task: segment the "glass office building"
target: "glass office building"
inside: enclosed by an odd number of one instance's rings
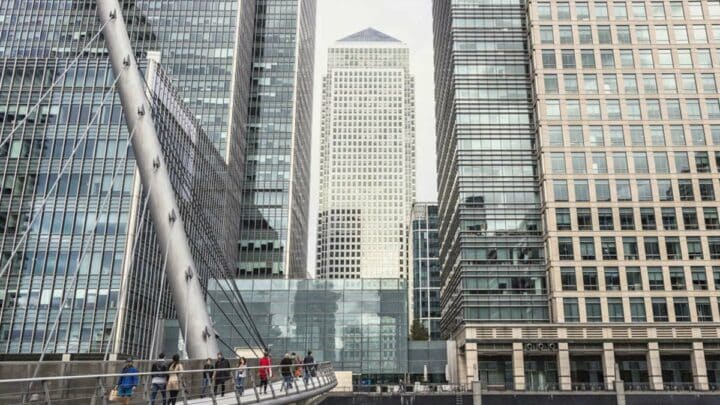
[[[238,277],[304,278],[306,274],[309,202],[312,106],[313,86],[316,0],[256,0],[256,8],[246,147],[239,248]]]
[[[12,354],[48,352],[103,354],[112,339],[111,352],[143,356],[150,350],[160,294],[146,294],[150,291],[161,291],[160,264],[147,223],[136,229],[138,194],[132,154],[124,161],[128,137],[118,98],[111,86],[114,79],[102,41],[88,42],[100,28],[92,3],[71,1],[25,3],[12,1],[0,3],[0,72],[1,78],[0,139],[17,129],[11,140],[0,149],[2,197],[0,201],[0,267],[5,265],[27,229],[30,233],[0,281],[0,352]],[[252,29],[253,3],[228,0],[193,2],[166,0],[150,1],[121,1],[139,63],[146,67],[148,51],[159,51],[178,90],[171,105],[190,104],[195,115],[185,109],[171,114],[158,110],[159,133],[178,135],[174,120],[189,120],[210,127],[213,149],[197,143],[206,136],[201,130],[186,140],[196,146],[179,143],[165,153],[179,153],[176,168],[184,170],[187,156],[213,156],[209,169],[218,169],[217,163],[228,162],[229,179],[240,179],[244,117],[247,107],[232,115],[229,109],[246,102],[247,92],[240,94],[249,84],[249,33],[236,27],[239,20],[245,29]],[[230,193],[212,202],[214,210],[219,199],[226,225],[233,222],[227,212],[237,212],[237,197]],[[48,191],[76,145],[78,153],[53,194]],[[130,254],[135,237],[141,238],[136,253],[143,266],[133,266]],[[192,194],[196,186],[181,182],[188,178],[176,175],[174,183]],[[220,248],[230,261],[237,252],[235,243]],[[29,111],[46,91],[51,91],[35,112]],[[194,174],[211,177],[203,165],[198,165]],[[240,190],[235,182],[224,180],[228,190]],[[237,234],[238,225],[217,231]],[[54,321],[62,308],[56,332],[52,332]],[[39,204],[46,195],[50,200],[41,210]],[[80,61],[70,66],[78,52]],[[194,221],[185,213],[186,224]]]
[[[441,338],[440,327],[440,277],[438,223],[438,208],[436,203],[414,203],[410,220],[412,245],[411,249],[412,257],[412,289],[411,293],[412,320],[420,320],[427,329],[431,340],[437,340]]]
[[[315,361],[331,361],[335,370],[347,371],[375,378],[379,375],[399,375],[407,373],[408,335],[408,314],[407,281],[402,279],[314,280],[282,280],[257,279],[253,280],[234,280],[261,334],[270,347],[274,358],[278,358],[286,352],[302,353],[312,349]],[[223,338],[231,347],[240,348],[248,346],[223,316],[214,315],[215,327]],[[219,306],[227,312],[234,303],[228,301],[215,281],[211,279],[209,291]],[[232,321],[244,336],[248,336],[241,323]],[[220,312],[213,302],[210,307],[211,315]]]
[[[454,341],[458,364],[451,368],[458,382],[480,378],[489,384],[518,389],[610,389],[619,377],[629,389],[717,389],[720,336],[714,324],[720,320],[718,305],[720,230],[717,219],[718,162],[720,139],[720,94],[717,83],[720,72],[720,1],[595,1],[455,0],[435,3],[435,20],[441,256],[443,272],[443,331]],[[508,257],[515,262],[516,254],[487,249],[482,237],[492,231],[498,244],[511,235],[529,267],[507,280]],[[477,304],[494,300],[498,292],[514,309],[498,308],[477,312]],[[509,215],[501,223],[489,221],[499,210]]]

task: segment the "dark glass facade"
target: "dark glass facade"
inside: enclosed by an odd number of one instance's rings
[[[287,352],[301,353],[312,349],[315,361],[331,361],[335,370],[346,371],[367,375],[390,374],[403,374],[407,372],[408,334],[407,281],[402,279],[296,280],[257,279],[253,280],[235,280],[236,284],[259,330],[276,358]],[[247,347],[234,328],[222,316],[215,316],[215,327],[230,347]],[[217,286],[215,281],[211,280],[209,292],[226,312],[235,304],[228,301]],[[239,321],[230,320],[247,337]],[[218,308],[211,304],[211,314],[219,312]]]
[[[493,1],[454,0],[434,3],[434,19],[438,176],[440,233],[440,253],[442,273],[442,329],[448,336],[457,333],[463,324],[483,322],[542,322],[548,320],[545,270],[536,159],[535,132],[527,39],[526,0]]]
[[[412,308],[413,318],[421,321],[428,330],[431,340],[440,339],[440,273],[438,227],[438,209],[437,204],[425,203],[416,203],[413,207],[411,218],[412,260]]]
[[[161,262],[149,223],[138,224],[141,198],[131,151],[126,161],[127,134],[118,98],[111,86],[114,78],[106,57],[105,45],[100,40],[87,44],[99,28],[93,2],[63,1],[39,2],[5,1],[0,4],[0,139],[7,137],[57,79],[58,83],[37,109],[0,150],[0,183],[3,187],[0,202],[0,267],[5,265],[28,227],[29,235],[0,282],[0,353],[40,353],[48,340],[47,353],[103,353],[114,334],[112,352],[145,356],[153,339],[156,317],[171,315],[170,304],[157,305],[161,297]],[[208,232],[235,234],[230,240],[237,240],[238,226],[227,213],[237,212],[244,128],[246,109],[250,49],[247,30],[252,28],[254,3],[228,0],[196,1],[157,0],[153,1],[120,1],[140,65],[147,66],[147,52],[157,50],[178,90],[164,93],[156,120],[161,138],[172,138],[172,145],[164,143],[169,164],[174,167],[173,178],[184,211],[210,202],[202,219],[182,212],[198,252],[229,237],[221,236],[209,243]],[[79,151],[53,193],[49,189],[76,145]],[[236,243],[220,247],[226,261],[235,261]],[[181,136],[188,121],[192,122],[193,134]],[[59,78],[80,51],[80,57],[63,78]],[[198,262],[218,259],[195,254]],[[225,187],[232,192],[218,198],[217,192]],[[40,210],[40,201],[49,194],[49,202]],[[194,197],[195,192],[207,193],[200,201]],[[221,227],[213,215],[226,218]],[[200,123],[210,129],[207,136],[200,128]],[[52,332],[56,317],[58,322],[57,332]],[[243,25],[236,35],[238,20]],[[188,160],[198,164],[188,168]],[[195,183],[205,177],[206,184]]]
[[[314,60],[315,0],[257,0],[247,134],[239,248],[238,277],[304,278],[306,274],[311,138],[311,127]]]

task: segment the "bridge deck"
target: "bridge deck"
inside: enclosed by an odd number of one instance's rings
[[[320,377],[314,377],[309,379],[306,386],[302,378],[294,379],[293,387],[287,392],[281,388],[283,384],[280,380],[268,385],[267,392],[263,392],[262,387],[250,388],[245,388],[244,392],[242,396],[237,395],[234,391],[234,384],[228,384],[225,396],[217,395],[213,403],[213,398],[209,397],[193,399],[188,399],[186,404],[199,405],[211,404],[221,405],[252,404],[286,404],[314,397],[328,391],[333,387],[328,387],[328,383],[324,383]]]

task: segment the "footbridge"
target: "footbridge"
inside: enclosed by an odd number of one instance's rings
[[[163,386],[152,385],[152,378],[158,374],[139,370],[132,376],[138,377],[131,396],[127,398],[127,404],[151,404],[154,397],[156,404],[163,404],[163,395],[169,400],[173,394],[179,404],[187,405],[284,404],[310,404],[318,401],[338,384],[331,363],[320,363],[307,366],[292,366],[284,371],[281,366],[264,367],[263,374],[270,375],[266,384],[259,378],[262,367],[247,367],[244,379],[238,379],[238,368],[225,369],[231,377],[222,383],[214,379],[212,374],[202,368],[202,361],[182,361],[185,370],[172,373],[180,382],[180,390],[172,393]],[[80,404],[103,405],[124,402],[114,397],[117,393],[124,362],[103,362],[74,361],[70,362],[44,362],[41,376],[25,378],[12,378],[0,380],[0,404]],[[32,369],[36,364],[28,363],[3,363],[3,376],[14,370],[19,376]],[[136,366],[140,370],[148,370],[151,362],[141,362]],[[92,370],[103,371],[84,374],[73,374]],[[290,372],[290,377],[284,379],[283,372]]]

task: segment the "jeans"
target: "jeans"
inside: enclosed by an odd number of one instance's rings
[[[292,387],[293,378],[292,374],[290,375],[283,376],[283,381],[284,379],[283,385],[283,389],[285,389],[289,391]]]
[[[151,389],[150,403],[153,405],[155,404],[155,400],[159,391],[162,395],[162,405],[166,405],[167,401],[166,396],[166,385],[165,383],[159,384],[161,383],[153,383]]]
[[[245,381],[245,377],[236,377],[235,384],[235,389],[238,395],[242,396],[244,392]]]
[[[207,393],[211,386],[211,379],[207,377],[203,377],[202,384],[201,393],[201,397],[204,397]]]

